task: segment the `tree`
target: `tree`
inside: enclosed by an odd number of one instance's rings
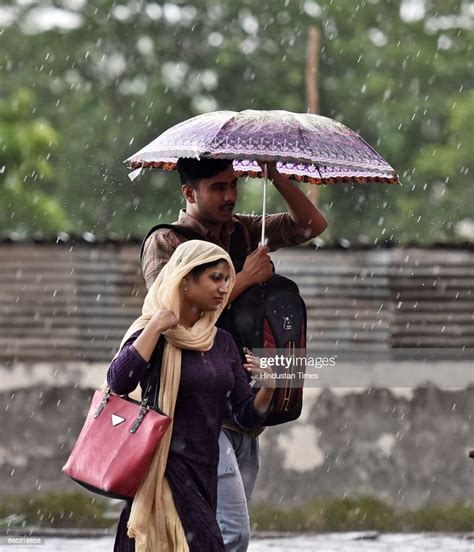
[[[472,64],[467,60],[472,34],[467,0],[425,1],[421,11],[410,14],[401,0],[362,0],[356,5],[350,0],[320,3],[305,0],[261,2],[221,0],[158,1],[110,0],[77,3],[64,0],[19,3],[9,0],[15,15],[2,34],[0,89],[13,95],[19,87],[34,85],[38,111],[50,121],[61,137],[53,156],[55,192],[78,231],[91,230],[99,234],[142,235],[155,221],[173,219],[181,202],[178,182],[174,174],[153,172],[132,183],[127,179],[123,160],[174,123],[204,111],[219,109],[285,109],[305,112],[304,71],[307,27],[316,23],[322,30],[321,77],[321,113],[349,125],[375,147],[399,172],[404,187],[376,186],[333,186],[322,189],[321,204],[331,220],[326,239],[365,235],[372,241],[390,238],[406,241],[457,239],[456,228],[469,198],[469,185],[448,186],[438,220],[433,222],[431,200],[437,193],[439,180],[467,180],[470,176],[442,172],[453,167],[440,159],[438,173],[418,157],[458,146],[448,134],[453,107],[472,84]],[[255,183],[242,184],[241,210],[258,209],[259,199]],[[271,208],[280,208],[279,198],[270,194]],[[48,10],[49,18],[40,15]]]
[[[444,127],[441,131],[437,142],[426,144],[420,150],[414,161],[416,170],[425,177],[425,181],[416,195],[417,203],[412,207],[416,217],[428,216],[429,222],[427,235],[423,236],[422,241],[430,242],[435,239],[455,240],[460,235],[466,239],[474,240],[474,232],[472,228],[474,221],[474,190],[471,176],[474,171],[474,162],[472,152],[472,122],[474,118],[474,92],[470,91],[459,94],[458,98],[449,111]],[[467,226],[472,229],[463,232],[463,226]],[[430,186],[429,195],[422,193]]]
[[[49,160],[51,151],[57,140],[56,133],[48,121],[40,117],[31,117],[33,101],[32,94],[21,88],[15,95],[0,101],[0,144],[1,154],[0,171],[1,175],[0,186],[0,231],[14,231],[25,234],[37,231],[54,232],[66,230],[70,227],[67,217],[58,201],[53,197],[49,185],[53,176],[53,166]]]

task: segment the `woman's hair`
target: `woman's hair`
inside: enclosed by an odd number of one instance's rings
[[[205,158],[201,159],[189,158],[179,158],[177,164],[177,168],[180,178],[182,184],[187,184],[197,189],[200,179],[209,178],[224,171],[232,164],[232,160],[226,159],[211,159]]]
[[[196,266],[189,272],[189,276],[191,276],[194,280],[198,280],[201,275],[204,271],[221,263],[227,263],[227,260],[223,258],[214,261],[206,263]]]

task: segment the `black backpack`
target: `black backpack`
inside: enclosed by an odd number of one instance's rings
[[[291,355],[294,349],[305,349],[307,321],[306,307],[297,286],[292,280],[274,273],[271,278],[262,284],[255,285],[244,292],[222,313],[216,325],[232,334],[244,360],[244,346],[251,350],[258,349],[275,350],[275,354]],[[295,420],[300,416],[302,408],[302,387],[301,380],[288,378],[284,380],[285,385],[281,386],[280,379],[273,396],[271,410],[265,422],[267,426],[276,425]],[[232,235],[229,254],[232,259],[236,272],[241,271],[249,250],[245,234],[241,225],[237,225]],[[141,264],[146,239],[158,229],[169,229],[189,239],[202,239],[201,235],[191,229],[175,224],[158,224],[150,230],[143,241],[140,256]],[[298,371],[304,371],[304,367],[298,367]]]
[[[253,286],[241,294],[232,304],[229,310],[232,316],[234,334],[239,345],[253,350],[262,349],[272,356],[279,355],[291,357],[298,348],[298,357],[306,346],[307,313],[305,304],[296,285],[292,280],[274,273],[271,278],[264,283]],[[273,368],[274,373],[287,377],[278,380],[272,401],[272,409],[265,422],[267,426],[282,424],[296,419],[301,415],[303,394],[302,380],[296,372],[304,372],[304,366],[293,366],[289,369]]]

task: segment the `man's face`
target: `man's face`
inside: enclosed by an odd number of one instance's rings
[[[226,223],[231,221],[238,194],[237,183],[237,177],[231,164],[227,169],[209,178],[202,179],[196,189],[188,185],[183,185],[182,190],[187,202],[192,205],[191,212],[202,220],[213,224]]]

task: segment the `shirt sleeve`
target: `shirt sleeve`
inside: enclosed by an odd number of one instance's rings
[[[230,334],[226,335],[228,343],[226,343],[227,354],[230,356],[234,378],[234,385],[229,396],[229,407],[231,415],[234,421],[244,429],[253,429],[262,426],[270,411],[270,407],[266,413],[261,414],[255,409],[254,404],[255,395],[251,387],[241,363],[239,352]]]
[[[187,239],[171,230],[162,229],[156,231],[148,237],[145,243],[142,262],[142,270],[147,289],[149,289],[156,279],[158,275],[169,260],[175,249]]]
[[[118,395],[125,395],[132,392],[141,383],[143,388],[147,381],[149,376],[149,370],[150,363],[144,360],[135,348],[133,344],[142,331],[134,333],[124,345],[116,357],[112,360],[107,373],[107,381],[109,386],[113,392]]]
[[[267,242],[270,251],[274,251],[280,248],[293,246],[302,244],[311,238],[310,230],[299,226],[291,217],[289,213],[266,214],[265,223]],[[263,216],[245,215],[238,214],[238,218],[247,229],[250,239],[252,252],[258,247],[261,238],[262,220]]]

